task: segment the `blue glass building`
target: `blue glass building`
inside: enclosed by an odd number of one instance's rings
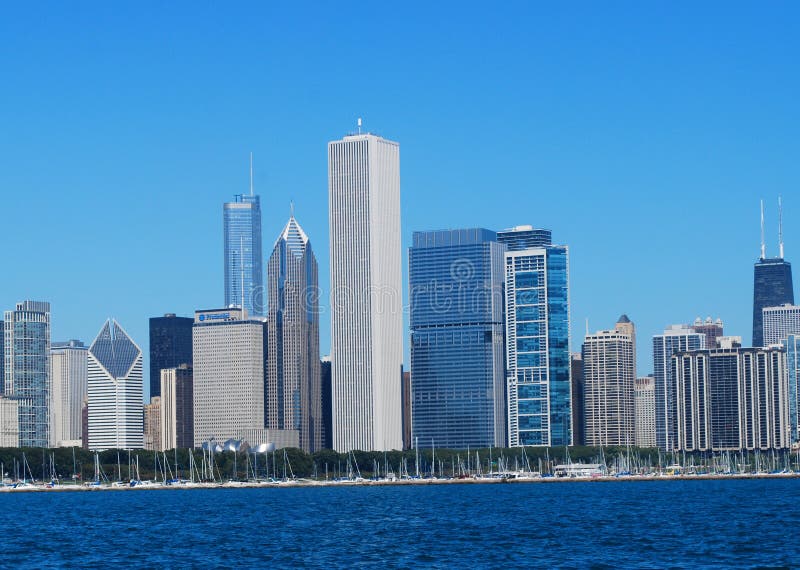
[[[168,313],[161,317],[154,317],[149,319],[149,373],[150,397],[161,396],[161,369],[176,368],[183,364],[191,365],[193,361],[192,330],[194,319],[186,317],[178,317],[172,313]]]
[[[791,335],[783,342],[786,352],[788,375],[788,402],[789,424],[789,433],[790,447],[793,448],[800,446],[800,408],[798,400],[800,397],[800,335]]]
[[[224,263],[225,307],[243,307],[250,316],[263,316],[265,312],[265,297],[263,283],[262,242],[260,197],[251,193],[250,195],[236,195],[233,202],[224,203],[223,209],[224,241]]]
[[[763,308],[768,307],[775,307],[786,304],[794,305],[793,284],[792,279],[791,264],[781,257],[775,258],[761,258],[754,266],[753,326],[752,341],[753,347],[760,347],[764,345],[763,334]]]
[[[50,403],[50,304],[46,302],[25,301],[17,304],[15,310],[5,312],[4,331],[4,380],[3,391],[5,396],[18,401],[19,435],[19,447],[49,447]]]
[[[503,254],[505,246],[497,242],[495,232],[483,229],[414,232],[409,255],[411,358],[412,445],[421,448],[431,447],[463,449],[506,445],[505,412],[503,326]]]
[[[505,254],[505,299],[508,412],[508,437],[510,446],[559,446],[572,444],[571,413],[571,368],[569,346],[568,246],[552,245],[549,230],[536,230],[530,226],[521,226],[516,228],[498,233],[498,240],[507,245],[508,250]]]

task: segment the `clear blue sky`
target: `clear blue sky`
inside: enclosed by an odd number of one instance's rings
[[[624,311],[639,327],[639,373],[652,371],[650,337],[667,324],[709,315],[724,318],[727,332],[750,338],[753,264],[759,252],[758,199],[767,198],[768,253],[776,254],[776,196],[784,195],[786,258],[800,260],[800,143],[799,10],[794,2],[647,2],[491,3],[324,3],[294,7],[291,3],[42,2],[4,5],[0,13],[0,191],[2,195],[0,304],[4,309],[25,298],[48,300],[53,304],[53,338],[92,340],[108,316],[116,317],[146,352],[148,318],[170,311],[185,315],[223,302],[221,204],[234,194],[248,191],[248,152],[255,152],[255,187],[262,196],[265,255],[288,217],[290,199],[319,256],[321,284],[328,285],[326,142],[353,130],[359,115],[369,130],[401,142],[402,228],[406,247],[414,230],[481,226],[496,229],[527,223],[553,229],[554,239],[571,247],[572,349],[579,350],[587,316],[592,330],[610,327]],[[323,315],[322,350],[329,348],[329,320]]]

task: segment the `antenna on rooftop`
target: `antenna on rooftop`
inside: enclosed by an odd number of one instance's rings
[[[254,153],[250,152],[250,195],[252,196],[254,195],[253,184],[253,154]]]
[[[357,120],[358,134],[360,135],[361,133],[362,123],[362,119],[360,116]]]
[[[782,260],[784,257],[784,247],[782,227],[782,200],[781,196],[778,197],[779,219],[779,256]]]
[[[764,209],[763,198],[760,202],[761,210],[761,258],[762,260],[766,258],[766,251],[764,235]]]

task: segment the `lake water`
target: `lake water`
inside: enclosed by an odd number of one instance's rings
[[[399,567],[526,568],[535,567],[705,567],[800,566],[800,479],[783,480],[688,480],[645,482],[577,483],[236,489],[53,493],[4,493],[0,495],[0,568],[95,567]]]

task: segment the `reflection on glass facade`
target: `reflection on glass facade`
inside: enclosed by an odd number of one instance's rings
[[[662,334],[653,336],[653,349],[655,392],[656,445],[662,450],[671,451],[676,450],[677,440],[677,432],[676,383],[672,366],[670,360],[673,355],[679,352],[702,349],[706,349],[705,334],[696,332],[689,325],[671,325]]]
[[[4,331],[4,380],[3,391],[7,397],[18,401],[19,443],[20,447],[49,447],[49,436],[50,412],[50,306],[48,302],[25,301],[17,304],[15,310],[5,312]]]
[[[571,426],[571,394],[569,338],[568,251],[566,246],[530,246],[541,242],[515,239],[515,233],[531,236],[533,240],[537,239],[530,226],[524,226],[498,234],[498,239],[509,246],[505,256],[505,297],[509,446],[535,445],[546,446],[570,445],[572,441]]]
[[[800,408],[798,400],[800,396],[800,335],[789,335],[787,339],[783,342],[786,352],[788,375],[788,416],[790,444],[792,448],[797,448],[800,444]]]
[[[753,334],[753,346],[758,347],[764,346],[763,327],[763,308],[768,307],[775,307],[786,304],[794,304],[794,300],[791,267],[790,263],[781,258],[762,259],[754,265]]]
[[[176,368],[183,364],[192,365],[192,331],[193,319],[186,317],[178,317],[174,314],[169,313],[161,317],[154,317],[149,319],[150,397],[161,396],[161,370],[166,369]]]
[[[495,232],[483,229],[415,232],[409,254],[411,352],[412,445],[421,448],[437,447],[462,449],[505,445],[504,351],[503,346],[503,254],[505,247],[497,242]]]
[[[243,307],[250,316],[264,316],[265,310],[263,279],[261,218],[260,199],[258,195],[236,195],[233,202],[225,203],[223,207],[225,306]]]

